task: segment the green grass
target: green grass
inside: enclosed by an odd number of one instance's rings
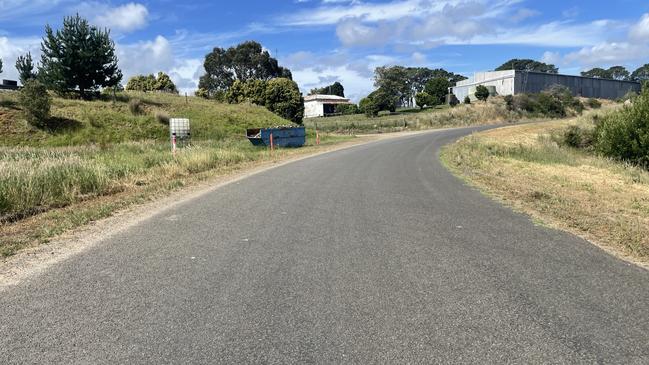
[[[171,117],[182,117],[191,119],[192,136],[196,140],[223,140],[244,135],[247,128],[292,124],[270,112],[265,108],[250,104],[231,105],[195,97],[187,97],[169,94],[143,93],[119,93],[116,103],[106,96],[102,100],[88,101],[53,98],[52,109],[52,120],[63,126],[55,130],[43,130],[32,127],[26,122],[18,105],[16,92],[0,92],[0,132],[3,136],[0,145],[11,146],[68,146],[94,144],[103,145],[133,141],[166,141],[168,137],[168,127],[155,120],[155,112],[160,110]],[[138,99],[142,101],[143,114],[134,116],[129,110],[128,105],[129,99]]]
[[[15,92],[0,92],[0,187],[0,256],[10,255],[22,248],[35,242],[42,242],[65,231],[110,215],[115,211],[151,198],[162,192],[181,188],[189,183],[233,170],[252,163],[274,160],[314,150],[315,131],[307,131],[307,149],[279,149],[272,156],[267,149],[252,146],[245,137],[245,130],[250,127],[265,127],[292,124],[263,108],[249,104],[231,105],[198,98],[164,94],[119,94],[116,103],[109,99],[88,101],[53,98],[52,121],[63,126],[53,130],[33,128],[24,120]],[[179,149],[175,157],[171,153],[167,126],[157,121],[155,115],[161,113],[174,117],[185,117],[191,120],[192,140],[190,147]],[[321,144],[326,145],[348,140],[350,137],[321,134]],[[141,114],[131,114],[128,104],[131,99],[141,99]]]

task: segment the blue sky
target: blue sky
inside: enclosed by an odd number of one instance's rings
[[[372,69],[381,65],[394,65],[438,67],[468,75],[476,71],[493,69],[510,58],[532,58],[556,64],[562,73],[575,74],[584,69],[622,64],[631,70],[649,61],[649,0],[589,1],[565,0],[532,1],[525,0],[376,0],[196,1],[177,2],[169,0],[139,1],[1,0],[0,5],[0,56],[5,64],[2,78],[15,78],[14,62],[17,56],[29,51],[39,59],[39,46],[45,24],[60,27],[63,16],[79,13],[97,25],[110,28],[117,45],[121,68],[127,77],[140,73],[168,72],[182,90],[192,92],[202,71],[202,57],[215,46],[226,47],[251,39],[259,41],[286,66],[290,68],[303,91],[339,80],[345,86],[347,95],[356,100],[372,90]]]

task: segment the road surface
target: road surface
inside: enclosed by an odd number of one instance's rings
[[[434,132],[376,142],[302,160],[244,179],[167,210],[47,270],[43,274],[0,293],[0,363],[156,363],[604,363],[649,364],[649,272],[615,258],[577,237],[539,226],[462,184],[438,163],[439,147],[471,132],[472,128]]]

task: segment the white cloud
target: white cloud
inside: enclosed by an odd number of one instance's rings
[[[649,13],[642,16],[639,22],[632,27],[630,31],[630,36],[633,40],[642,42],[643,41],[649,43]]]
[[[95,17],[94,22],[95,24],[119,31],[128,32],[143,28],[147,25],[149,13],[148,10],[144,5],[136,3],[129,3],[124,5],[108,9],[102,14]]]
[[[16,38],[0,37],[0,57],[3,62],[3,71],[0,75],[0,78],[5,79],[18,80],[18,73],[15,67],[15,63],[18,56],[31,52],[35,64],[40,58],[40,38],[33,37],[21,38]]]
[[[172,43],[165,37],[158,35],[154,40],[139,42],[132,44],[118,44],[117,49],[120,67],[124,75],[123,83],[125,84],[131,76],[142,74],[156,74],[161,71],[167,73],[175,83],[181,93],[186,93],[191,94],[197,89],[199,77],[203,74],[203,63],[202,59],[189,57],[185,58],[178,54]]]
[[[626,42],[605,42],[591,47],[585,47],[575,52],[568,53],[564,58],[566,63],[577,63],[584,66],[603,66],[628,63],[635,63],[649,57],[649,45],[644,45],[634,44]]]

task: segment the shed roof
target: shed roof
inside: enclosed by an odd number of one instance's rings
[[[304,101],[306,102],[317,101],[322,102],[337,103],[341,104],[346,103],[350,103],[350,100],[346,98],[335,95],[330,95],[316,94],[314,95],[309,95],[304,97]]]

